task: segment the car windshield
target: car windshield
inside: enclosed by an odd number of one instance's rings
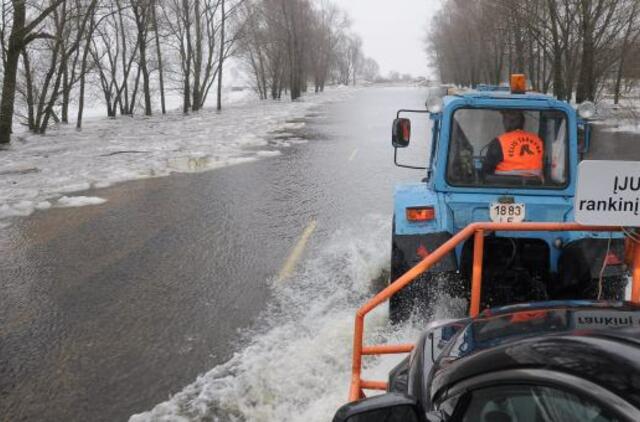
[[[570,391],[545,386],[525,385],[511,385],[481,389],[473,392],[462,420],[464,422],[492,422],[496,421],[539,422],[616,422],[621,420],[612,414],[609,410],[590,400],[579,396]]]
[[[447,182],[454,186],[511,187],[544,188],[564,188],[568,182],[568,132],[565,112],[552,110],[508,109],[458,109],[453,115],[447,167]]]

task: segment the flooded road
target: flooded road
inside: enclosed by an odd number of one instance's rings
[[[389,137],[391,121],[398,107],[422,107],[426,92],[415,88],[378,88],[357,91],[348,102],[325,105],[281,132],[273,133],[274,141],[289,140],[297,143],[277,156],[216,171],[131,182],[89,193],[109,200],[105,205],[73,209],[56,209],[31,216],[1,231],[0,238],[0,405],[0,420],[126,420],[130,415],[148,410],[252,344],[258,332],[271,329],[275,315],[289,312],[268,307],[295,307],[280,296],[297,284],[317,283],[319,275],[344,282],[342,294],[350,302],[341,309],[330,309],[331,301],[321,300],[324,314],[340,311],[350,327],[353,308],[386,263],[393,183],[420,178],[419,172],[394,168]],[[307,248],[292,270],[282,270],[304,231],[309,232]],[[320,261],[329,259],[334,266],[319,270],[311,278],[299,275]],[[351,328],[346,327],[340,348],[348,349]],[[412,160],[422,152],[426,155],[426,143],[414,147]],[[209,417],[235,413],[211,409],[205,412]],[[267,420],[240,413],[239,419]],[[429,133],[423,129],[416,122],[413,133]],[[169,412],[170,419],[180,413]]]
[[[177,420],[184,421],[327,421],[347,396],[353,313],[375,287],[373,282],[388,265],[393,185],[399,181],[420,180],[422,172],[395,168],[389,139],[391,122],[398,108],[422,108],[427,91],[417,88],[373,88],[356,91],[348,101],[321,106],[272,134],[274,155],[255,162],[207,172],[130,182],[86,194],[107,199],[106,205],[39,212],[0,231],[0,421],[123,421]],[[428,119],[413,117],[413,146],[400,154],[403,163],[420,165],[427,156]],[[411,325],[390,331],[383,309],[366,320],[370,334],[379,338],[411,341],[417,332]],[[369,364],[368,373],[383,378],[395,360],[383,359]],[[637,137],[597,131],[598,140],[619,139],[638,146]],[[293,145],[284,149],[274,146],[285,141]],[[445,317],[449,308],[435,311]]]

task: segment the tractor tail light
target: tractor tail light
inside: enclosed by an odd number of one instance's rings
[[[421,222],[430,221],[435,219],[435,211],[433,207],[411,207],[406,209],[406,217],[408,221],[413,222]]]

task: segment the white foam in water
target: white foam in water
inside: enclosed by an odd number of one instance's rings
[[[346,402],[350,377],[353,327],[355,310],[371,297],[372,280],[378,277],[388,265],[389,217],[376,216],[364,219],[363,226],[336,232],[324,247],[317,248],[320,252],[302,265],[299,273],[283,285],[274,285],[273,305],[258,319],[266,323],[253,336],[245,349],[238,352],[226,363],[214,368],[167,401],[142,414],[132,416],[130,422],[158,421],[326,421],[331,419],[338,407]],[[383,304],[366,318],[367,343],[392,342],[414,342],[420,330],[410,324],[393,330],[387,320],[387,306]],[[367,378],[385,380],[389,370],[401,360],[402,356],[387,356],[379,359],[365,358]]]

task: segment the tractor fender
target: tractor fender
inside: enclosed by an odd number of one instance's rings
[[[446,206],[437,193],[432,190],[424,183],[418,183],[414,184],[404,184],[396,186],[394,196],[394,219],[395,223],[394,230],[394,235],[414,235],[430,233],[447,232],[450,218]],[[412,222],[407,220],[406,210],[411,207],[433,207],[435,212],[435,219],[423,222]]]
[[[451,238],[450,234],[446,232],[405,235],[400,235],[394,234],[392,242],[391,273],[391,281],[393,281],[417,264],[441,245]],[[455,271],[458,269],[455,253],[452,251],[434,265],[428,272],[440,272]]]

